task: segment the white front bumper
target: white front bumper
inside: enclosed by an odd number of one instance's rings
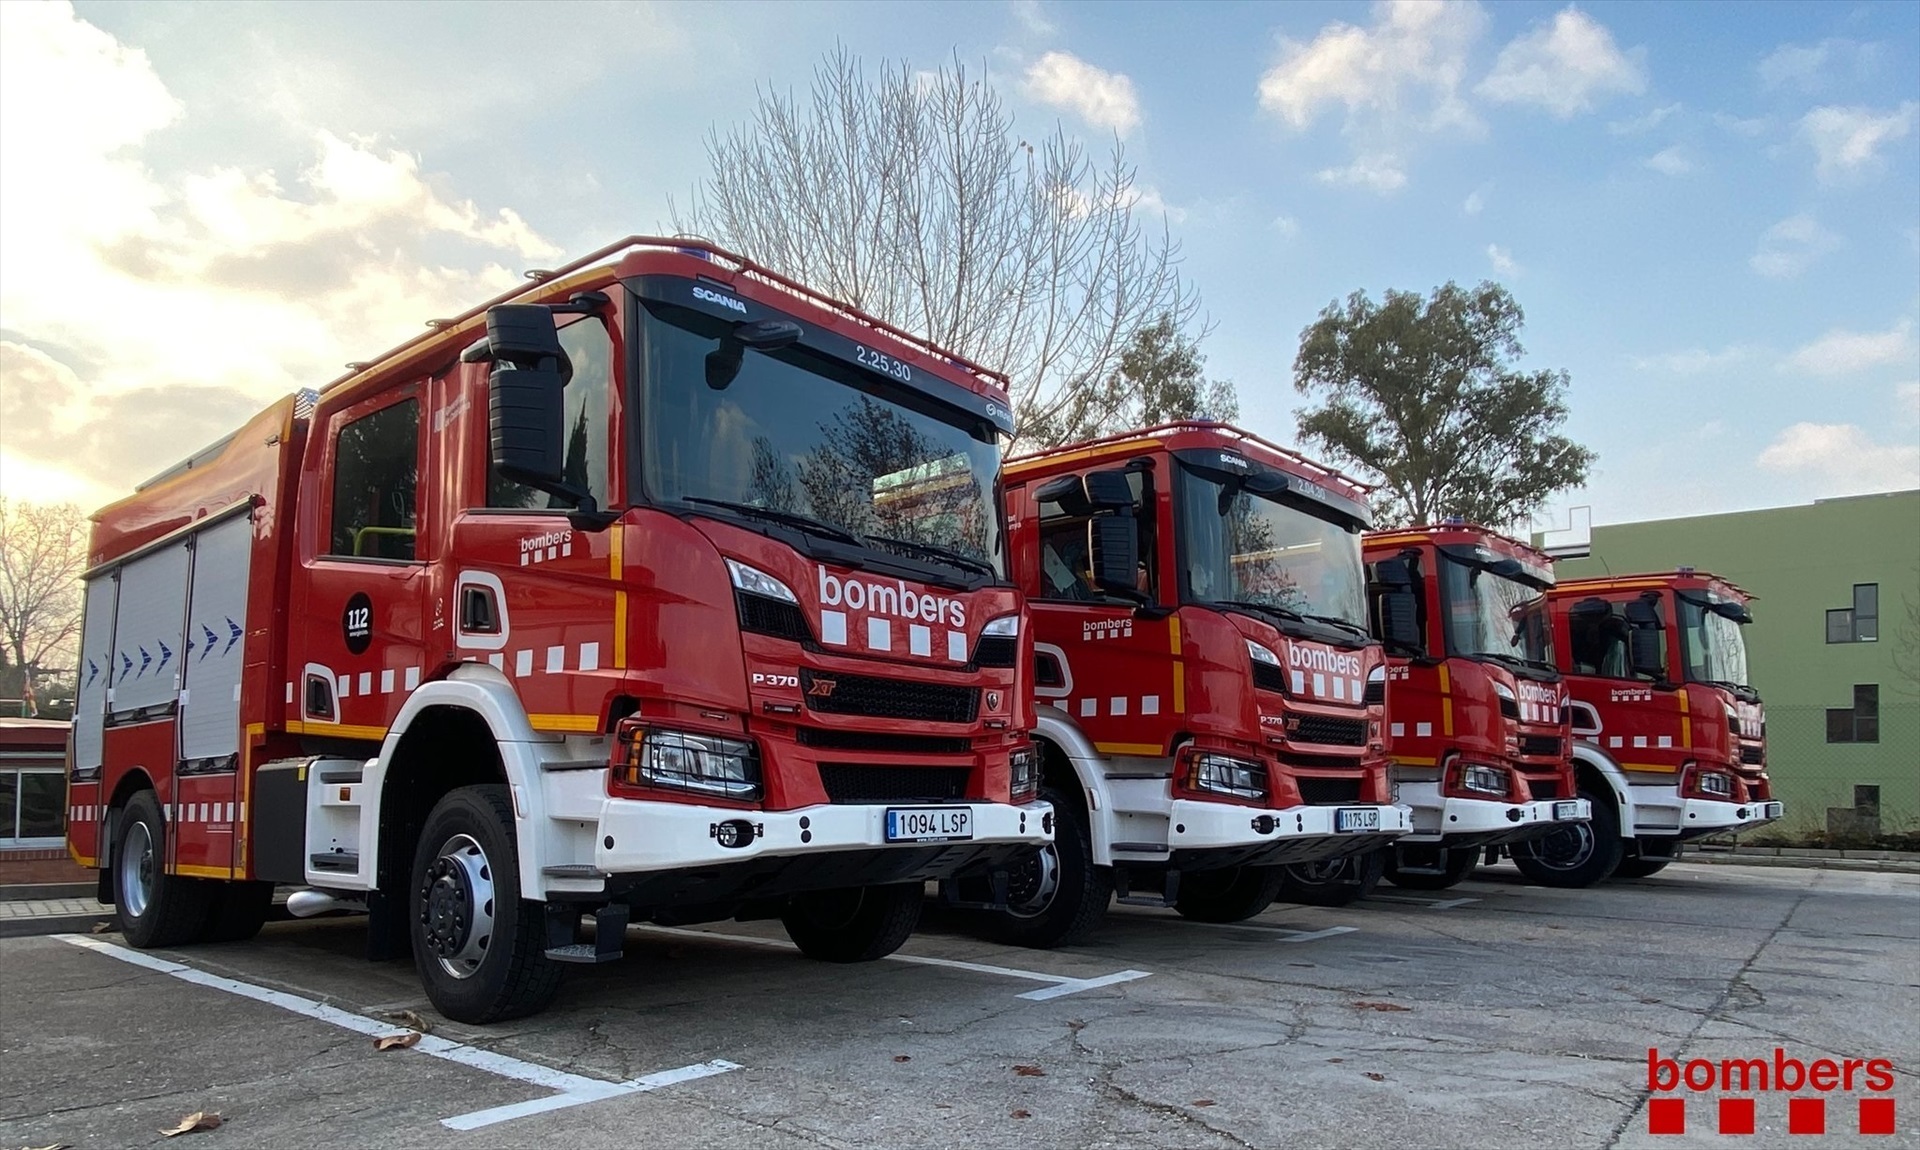
[[[1642,784],[1631,787],[1635,808],[1635,827],[1622,831],[1630,836],[1677,836],[1684,839],[1715,833],[1750,830],[1778,820],[1783,814],[1783,804],[1777,800],[1740,802],[1680,797],[1675,786],[1651,786]]]
[[[1442,796],[1438,781],[1400,782],[1396,787],[1396,799],[1411,808],[1413,831],[1403,842],[1442,842],[1447,836],[1523,832],[1529,828],[1541,829],[1555,823],[1584,821],[1591,818],[1591,805],[1586,799],[1538,800],[1521,803]]]
[[[1255,846],[1290,839],[1368,835],[1403,835],[1412,828],[1411,811],[1404,805],[1355,803],[1343,806],[1301,806],[1270,810],[1200,800],[1178,799],[1171,802],[1168,842],[1171,850],[1204,850]],[[1337,813],[1368,811],[1377,813],[1378,826],[1342,828]]]
[[[1053,841],[1051,805],[1038,800],[1021,806],[965,801],[939,805],[945,808],[964,808],[971,812],[972,837],[944,842],[887,842],[885,829],[887,805],[824,805],[774,812],[635,800],[608,799],[601,814],[593,865],[604,874],[657,872],[746,861],[767,856],[795,856],[878,849],[909,849],[917,846],[1014,844],[1039,846]],[[747,845],[728,848],[719,844],[719,824],[739,820],[754,826],[754,838]],[[899,803],[895,809],[913,809]]]

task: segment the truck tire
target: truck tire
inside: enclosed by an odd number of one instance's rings
[[[1613,875],[1622,862],[1625,845],[1620,835],[1619,816],[1609,797],[1582,787],[1576,797],[1588,799],[1592,810],[1591,821],[1558,828],[1545,837],[1511,845],[1509,852],[1517,868],[1530,880],[1541,885],[1569,889],[1584,888],[1598,883]]]
[[[924,883],[908,883],[824,891],[793,896],[781,918],[789,937],[805,956],[822,962],[857,963],[877,960],[896,952],[917,927],[924,901]]]
[[[153,791],[142,791],[134,795],[121,814],[118,839],[112,858],[117,917],[122,934],[132,946],[142,949],[177,945],[197,940],[208,919],[213,890],[209,881],[164,873],[167,830]]]
[[[1649,877],[1665,869],[1674,859],[1665,857],[1650,857],[1643,856],[1634,858],[1623,858],[1614,871],[1614,877],[1639,878]]]
[[[1385,848],[1355,856],[1309,863],[1282,866],[1283,880],[1277,901],[1325,907],[1343,907],[1369,895],[1377,888],[1385,872]]]
[[[1427,873],[1402,870],[1398,863],[1398,849],[1389,847],[1385,853],[1395,856],[1385,864],[1385,878],[1402,889],[1432,891],[1448,889],[1458,884],[1471,874],[1478,862],[1482,850],[1477,847],[1467,848],[1433,848],[1440,856],[1440,873]]]
[[[1008,910],[989,913],[983,933],[997,942],[1043,950],[1073,944],[1085,939],[1103,917],[1112,898],[1114,883],[1112,868],[1095,866],[1088,818],[1078,804],[1077,796],[1051,785],[1042,789],[1041,797],[1052,804],[1055,817],[1055,841],[1011,866]]]
[[[1275,866],[1254,866],[1250,865],[1182,874],[1175,906],[1177,913],[1186,918],[1206,923],[1230,923],[1243,921],[1265,911],[1279,894],[1284,878],[1282,868]]]
[[[428,815],[415,851],[407,904],[414,960],[431,1003],[446,1017],[461,1022],[480,1024],[529,1015],[543,1009],[556,993],[564,968],[545,957],[545,908],[521,898],[511,800],[506,785],[492,784],[459,788],[443,796]]]
[[[204,942],[237,942],[255,937],[266,921],[272,907],[274,884],[269,882],[234,881],[214,883],[207,922],[200,936]]]

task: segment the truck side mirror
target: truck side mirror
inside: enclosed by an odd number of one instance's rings
[[[503,304],[487,311],[488,338],[485,357],[493,360],[489,378],[489,415],[492,465],[502,476],[550,492],[564,482],[564,389],[571,377],[571,366],[559,342],[551,310],[541,305]]]
[[[1091,571],[1095,585],[1099,590],[1138,601],[1141,597],[1135,582],[1139,560],[1137,523],[1129,514],[1093,518],[1088,524],[1088,542]]]
[[[1647,676],[1658,682],[1665,680],[1667,670],[1663,656],[1662,643],[1664,628],[1655,603],[1646,599],[1637,599],[1624,604],[1624,615],[1629,627],[1628,640],[1628,654],[1630,670],[1636,675]]]
[[[1088,473],[1085,477],[1086,496],[1093,510],[1111,510],[1131,515],[1134,504],[1134,494],[1125,470],[1102,470]]]
[[[1379,594],[1379,620],[1381,633],[1379,637],[1384,644],[1398,653],[1417,655],[1424,652],[1423,637],[1419,626],[1417,597],[1411,589],[1391,589]]]

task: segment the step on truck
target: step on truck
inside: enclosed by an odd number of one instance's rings
[[[1556,657],[1568,687],[1574,768],[1580,795],[1592,805],[1592,822],[1566,828],[1529,844],[1528,873],[1537,880],[1567,887],[1585,885],[1611,876],[1646,877],[1679,858],[1684,843],[1702,836],[1757,828],[1782,817],[1783,805],[1772,797],[1766,766],[1764,709],[1749,681],[1743,626],[1751,621],[1750,595],[1722,578],[1684,568],[1673,572],[1559,582],[1549,593]]]
[[[1014,577],[1029,599],[1043,796],[1054,804],[1056,839],[1013,871],[1005,910],[987,918],[989,931],[1011,943],[1052,947],[1084,937],[1113,899],[1164,906],[1203,921],[1235,921],[1256,914],[1276,897],[1288,862],[1336,859],[1378,848],[1409,828],[1407,809],[1390,802],[1380,696],[1384,673],[1379,645],[1367,631],[1360,535],[1369,518],[1363,485],[1225,424],[1180,423],[1053,450],[1008,464],[1004,489]]]
[[[1411,808],[1414,829],[1383,852],[1383,877],[1404,888],[1442,890],[1464,879],[1484,854],[1512,853],[1523,870],[1534,866],[1524,844],[1588,820],[1591,804],[1578,796],[1570,757],[1567,688],[1556,665],[1547,594],[1554,583],[1551,558],[1526,543],[1459,521],[1371,534],[1364,539],[1374,629],[1387,651],[1386,715],[1395,800]]]
[[[71,853],[93,868],[128,940],[140,948],[251,936],[284,884],[294,913],[364,909],[371,957],[412,955],[430,999],[448,1017],[477,1023],[534,1012],[549,1000],[566,965],[618,959],[628,924],[778,917],[803,953],[829,961],[871,960],[895,950],[918,922],[924,881],[977,876],[989,894],[1008,885],[993,874],[1052,836],[1030,743],[1029,643],[1020,596],[1006,577],[997,485],[1010,420],[1003,378],[739,258],[700,243],[631,237],[450,320],[327,386],[283,401],[94,517],[71,770]]]

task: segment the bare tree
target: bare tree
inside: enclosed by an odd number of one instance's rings
[[[25,505],[0,498],[0,640],[5,646],[5,659],[22,675],[21,698],[32,700],[34,675],[71,668],[81,623],[82,595],[78,578],[85,565],[86,519],[76,505]]]
[[[684,234],[699,234],[1010,377],[1022,450],[1033,450],[1110,430],[1124,420],[1125,401],[1101,386],[1114,376],[1135,333],[1166,317],[1183,326],[1197,304],[1177,274],[1178,250],[1164,227],[1144,228],[1142,197],[1117,136],[1102,164],[1058,127],[1036,143],[1015,134],[1013,120],[989,85],[958,62],[931,74],[884,62],[873,79],[855,55],[841,47],[817,67],[809,104],[764,90],[753,121],[707,140],[711,172],[685,211],[673,206],[673,226]]]

